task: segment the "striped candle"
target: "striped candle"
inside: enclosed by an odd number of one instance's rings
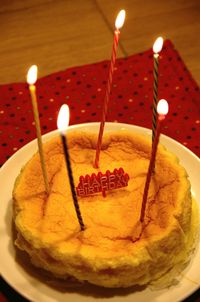
[[[73,176],[70,160],[70,158],[67,143],[67,139],[65,133],[68,127],[69,121],[69,107],[65,104],[61,106],[58,116],[57,123],[58,129],[59,129],[63,147],[64,156],[70,184],[71,192],[76,213],[77,218],[80,226],[81,231],[85,230],[85,225],[84,225],[79,205],[78,200],[76,193]]]
[[[152,121],[152,142],[154,141],[156,128],[157,124],[157,110],[156,110],[158,99],[158,74],[159,56],[159,52],[161,51],[163,44],[163,39],[164,38],[161,37],[157,38],[153,46],[154,58],[154,74],[153,72],[154,78],[153,92],[153,96]]]
[[[96,149],[96,154],[94,166],[96,168],[100,167],[99,166],[100,150],[101,150],[102,140],[104,129],[107,114],[108,104],[110,96],[112,82],[114,69],[114,64],[115,66],[117,48],[119,40],[120,30],[119,30],[123,25],[125,18],[125,10],[121,10],[118,15],[115,22],[114,40],[113,43],[111,59],[109,72],[106,89],[102,112],[102,117],[100,125],[98,139]]]
[[[152,174],[154,170],[157,150],[162,123],[163,120],[164,122],[165,117],[168,112],[168,104],[166,100],[163,99],[159,101],[157,105],[158,123],[156,128],[155,137],[152,146],[151,156],[147,174],[144,191],[142,205],[141,209],[140,222],[143,223],[144,219],[146,206],[149,188]]]

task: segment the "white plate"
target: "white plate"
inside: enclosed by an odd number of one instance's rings
[[[120,289],[115,290],[90,287],[86,290],[75,288],[63,291],[49,286],[36,277],[16,260],[16,251],[13,245],[12,236],[12,191],[14,182],[22,167],[37,149],[36,139],[22,148],[11,157],[4,165],[0,171],[1,196],[0,213],[0,265],[3,278],[16,290],[28,299],[35,302],[56,302],[54,301],[64,302],[68,301],[73,302],[92,302],[97,301],[122,302],[130,302],[135,301],[139,302],[148,301],[164,302],[173,301],[179,301],[184,299],[195,291],[200,286],[200,272],[199,267],[200,249],[198,248],[192,260],[184,273],[184,276],[179,284],[163,290],[152,290],[148,288],[133,291],[133,289],[122,290]],[[181,144],[166,136],[161,135],[161,142],[170,150],[176,154],[187,171],[192,185],[192,191],[196,200],[200,201],[200,191],[199,180],[200,162],[199,158]],[[121,131],[125,129],[150,136],[152,132],[148,129],[126,124],[114,123],[107,123],[104,131],[110,131],[114,130]],[[98,131],[99,123],[89,123],[69,127],[68,131],[75,130],[83,130]],[[56,135],[58,131],[53,131],[44,136],[43,139],[47,140],[51,137]]]

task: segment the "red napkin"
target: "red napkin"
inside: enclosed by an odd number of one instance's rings
[[[100,121],[108,71],[110,62],[104,60],[103,62],[77,67],[67,69],[39,79],[36,84],[37,88],[38,104],[40,114],[41,128],[43,134],[56,129],[56,124],[57,116],[60,106],[64,103],[69,104],[71,116],[70,119],[70,124],[75,124]],[[200,154],[200,90],[171,42],[167,40],[160,55],[159,74],[159,98],[165,98],[169,103],[169,113],[164,124],[162,132],[167,135],[175,139],[187,147],[199,156]],[[109,109],[107,121],[116,122],[121,122],[151,128],[152,118],[153,83],[153,56],[152,49],[144,52],[121,59],[117,59],[113,79],[112,92],[109,104]],[[28,85],[25,83],[16,83],[0,86],[0,139],[1,143],[0,156],[0,163],[1,165],[15,152],[24,145],[36,137],[31,101],[29,94]]]

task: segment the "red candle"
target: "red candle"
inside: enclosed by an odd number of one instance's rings
[[[152,173],[153,173],[155,165],[155,162],[157,149],[162,123],[164,121],[165,117],[168,112],[168,104],[166,100],[163,99],[159,101],[157,105],[157,115],[158,113],[157,125],[155,133],[155,137],[153,143],[152,148],[150,161],[148,169],[144,191],[142,205],[141,210],[140,221],[142,222],[144,221],[145,211],[147,200],[149,187]]]
[[[98,138],[96,150],[96,154],[94,166],[97,168],[99,167],[99,160],[103,134],[107,112],[108,105],[111,89],[112,81],[113,77],[114,67],[116,59],[116,53],[119,40],[120,30],[119,30],[123,25],[125,18],[125,10],[121,10],[118,15],[116,19],[115,24],[114,38],[112,52],[110,66],[109,72],[106,89],[105,96],[103,104],[102,117],[100,125]]]

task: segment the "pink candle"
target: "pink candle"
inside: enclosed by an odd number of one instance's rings
[[[118,15],[116,19],[115,24],[114,38],[112,52],[110,66],[108,78],[107,83],[105,96],[103,104],[102,117],[100,125],[98,138],[96,150],[96,154],[94,166],[97,168],[99,167],[99,160],[103,134],[107,112],[108,105],[111,89],[113,75],[115,62],[116,60],[116,53],[119,40],[120,30],[119,30],[123,25],[125,18],[125,10],[121,10]]]
[[[157,125],[155,132],[155,136],[152,147],[151,156],[148,171],[145,185],[143,197],[142,206],[141,210],[140,221],[142,222],[144,221],[145,211],[147,201],[148,193],[151,177],[153,171],[155,166],[155,162],[157,149],[162,123],[163,120],[164,122],[165,117],[168,112],[168,104],[166,100],[163,99],[159,101],[157,105],[157,112],[158,116]]]

